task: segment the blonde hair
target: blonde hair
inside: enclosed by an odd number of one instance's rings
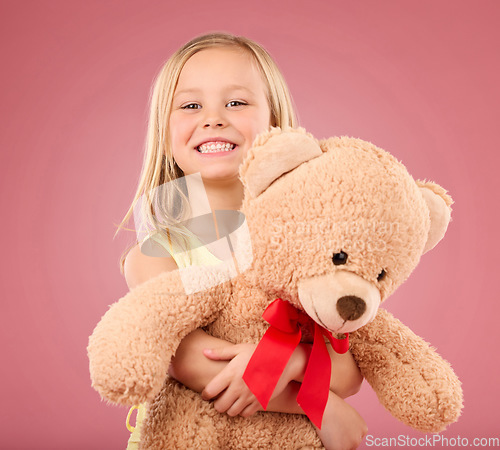
[[[150,111],[143,164],[137,189],[132,203],[123,220],[118,226],[115,236],[133,214],[139,212],[148,233],[157,232],[166,236],[169,241],[186,242],[186,233],[176,225],[186,216],[189,209],[186,190],[182,183],[169,183],[171,188],[161,190],[161,186],[184,175],[182,171],[174,161],[170,147],[168,126],[174,93],[181,72],[188,59],[198,52],[212,47],[233,47],[247,52],[252,55],[257,66],[260,70],[267,89],[267,96],[271,111],[271,125],[283,128],[299,126],[287,85],[279,69],[267,51],[257,43],[247,38],[226,33],[210,33],[194,38],[173,54],[163,66],[155,79],[150,96]],[[137,239],[121,256],[119,265],[122,274],[126,256],[132,247],[136,245]]]

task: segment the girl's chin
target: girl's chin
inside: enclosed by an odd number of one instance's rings
[[[222,165],[209,167],[201,165],[192,166],[192,164],[189,169],[186,166],[180,167],[183,172],[185,176],[192,175],[201,175],[202,179],[208,181],[214,181],[219,180],[221,181],[235,179],[239,179],[239,173],[238,166],[234,165],[223,167]]]
[[[204,182],[221,182],[221,183],[230,181],[234,181],[239,180],[239,174],[237,170],[236,171],[232,170],[233,171],[227,170],[207,170],[203,169],[199,171]]]
[[[239,178],[239,172],[240,160],[237,164],[234,160],[231,164],[223,163],[221,160],[220,164],[215,163],[213,164],[203,164],[198,167],[200,173],[204,181],[227,181]]]

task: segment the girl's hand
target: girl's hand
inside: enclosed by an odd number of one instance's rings
[[[260,404],[242,379],[243,374],[256,346],[252,344],[238,344],[229,347],[214,349],[205,349],[203,353],[208,358],[212,360],[230,360],[226,367],[208,383],[202,393],[202,399],[209,400],[218,396],[214,403],[215,408],[219,413],[227,412],[228,415],[233,416],[240,415],[247,418],[259,410]]]
[[[323,417],[321,430],[315,427],[319,437],[327,450],[348,450],[357,448],[361,443],[367,432],[367,426],[363,419],[354,408],[334,393],[330,392],[326,408]]]
[[[221,396],[214,402],[215,409],[219,412],[227,412],[230,416],[240,415],[247,418],[258,411],[263,411],[261,406],[242,378],[243,374],[256,346],[252,344],[237,344],[229,347],[214,349],[206,349],[203,354],[211,360],[231,360],[221,372],[209,382],[202,393],[202,397],[207,400],[215,397],[223,392]],[[300,344],[292,355],[279,380],[271,397],[271,401],[280,395],[291,381],[302,379],[310,350],[310,344]]]

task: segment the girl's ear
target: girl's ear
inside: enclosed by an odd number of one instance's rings
[[[303,128],[289,129],[283,131],[278,127],[271,127],[271,129],[257,136],[240,168],[240,177],[249,195],[254,198],[261,194],[268,186],[282,175],[294,169],[304,162],[323,154],[317,140]]]
[[[446,190],[440,186],[432,182],[421,181],[417,180],[416,182],[419,187],[425,201],[429,209],[431,224],[426,244],[423,253],[425,253],[435,247],[436,244],[443,238],[449,223],[451,220],[451,206],[453,202],[452,198],[448,195]]]

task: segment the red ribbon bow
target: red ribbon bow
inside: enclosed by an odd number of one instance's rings
[[[334,338],[330,332],[316,323],[309,316],[282,299],[275,299],[264,312],[263,317],[270,325],[254,352],[243,375],[243,379],[265,410],[279,379],[293,352],[300,342],[301,336],[300,324],[314,325],[314,340],[301,387],[297,396],[297,401],[311,421],[320,429],[323,415],[328,398],[331,373],[331,363],[329,355],[323,336],[327,337],[337,353],[345,353],[349,347],[348,332],[345,339]]]

